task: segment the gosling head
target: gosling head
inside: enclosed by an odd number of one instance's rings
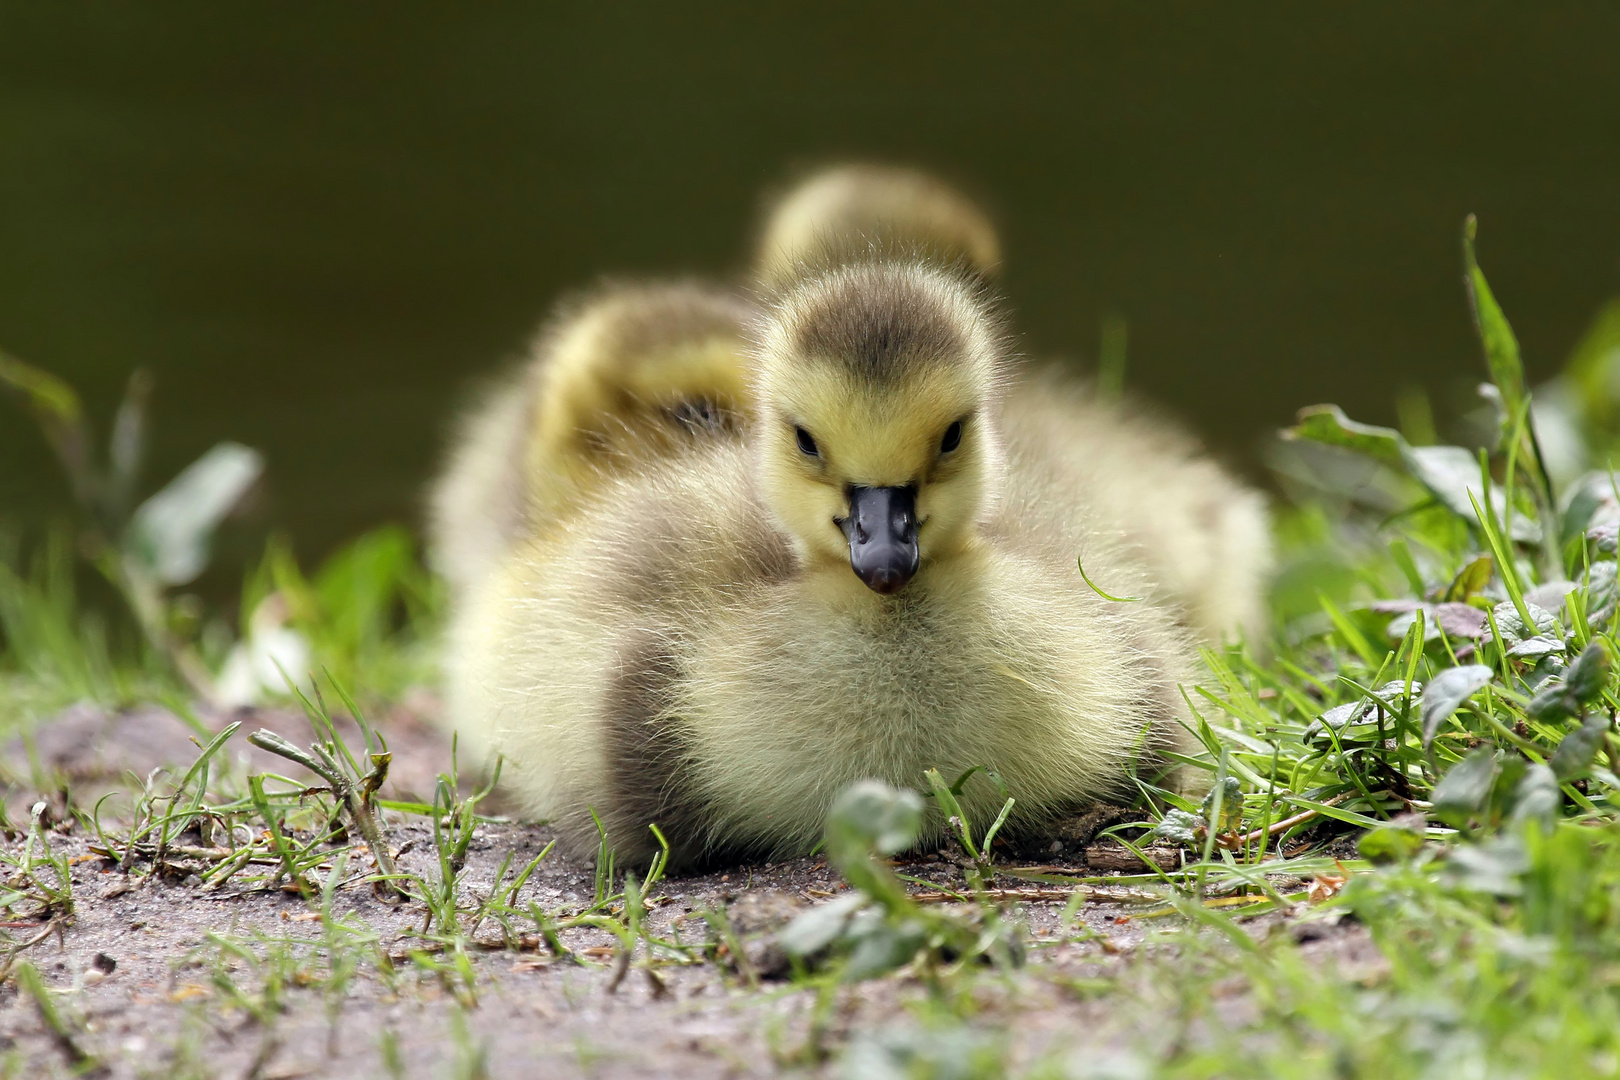
[[[874,593],[894,594],[930,565],[967,548],[995,493],[1002,455],[993,414],[1008,354],[1000,322],[976,285],[949,271],[913,261],[843,265],[798,279],[774,300],[756,333],[759,464],[763,490],[774,514],[809,565],[830,568],[843,564]]]
[[[935,176],[907,168],[869,164],[848,164],[827,168],[806,177],[773,203],[761,233],[755,257],[755,276],[769,287],[782,288],[803,272],[804,267],[874,259],[874,254],[921,258],[957,266],[967,273],[988,279],[996,274],[1001,260],[1001,244],[989,215],[971,199]]]

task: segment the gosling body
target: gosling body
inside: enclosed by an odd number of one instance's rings
[[[453,587],[446,684],[449,721],[475,749],[504,755],[506,788],[583,856],[598,848],[597,817],[621,859],[646,860],[660,828],[680,864],[807,851],[818,840],[826,808],[845,784],[868,776],[915,787],[928,767],[952,777],[976,765],[995,770],[1018,801],[1013,826],[1029,829],[1102,798],[1134,796],[1139,781],[1179,785],[1168,751],[1188,749],[1182,685],[1196,673],[1196,643],[1263,629],[1262,593],[1271,555],[1263,503],[1162,418],[1092,396],[1083,382],[1048,368],[1019,369],[984,286],[1001,257],[989,219],[959,195],[916,173],[860,167],[818,175],[779,202],[759,242],[757,306],[723,289],[694,285],[610,287],[567,307],[542,337],[533,358],[473,413],[435,497],[435,548]],[[985,818],[1001,808],[992,784],[968,784],[968,813]]]
[[[1173,611],[1201,644],[1240,640],[1262,645],[1267,629],[1266,591],[1274,563],[1267,501],[1207,455],[1197,441],[1176,424],[1139,403],[1098,398],[1092,386],[1053,366],[1038,366],[1025,371],[1007,399],[1004,415],[1007,428],[1023,444],[1040,447],[1039,456],[1070,482],[1088,491],[1100,528],[1111,522],[1117,544],[1145,569],[1144,592],[1127,595],[1151,597]],[[1096,585],[1115,595],[1125,595],[1092,572],[1094,562],[1084,549],[1074,554]]]
[[[997,771],[1017,800],[1015,823],[1028,828],[1102,798],[1132,794],[1135,778],[1164,783],[1165,750],[1185,745],[1181,684],[1191,676],[1195,654],[1181,609],[1170,599],[1115,604],[1083,584],[1074,561],[1084,551],[1088,572],[1119,594],[1151,594],[1151,567],[1135,553],[1106,487],[1051,446],[1049,430],[1003,423],[1012,368],[995,314],[971,282],[924,264],[874,263],[815,275],[790,289],[755,330],[756,418],[741,435],[710,440],[608,481],[563,529],[527,538],[477,592],[454,626],[450,707],[460,723],[477,726],[504,756],[513,790],[580,854],[596,849],[595,812],[622,858],[648,858],[657,824],[681,863],[808,851],[836,792],[863,776],[915,787],[928,767],[952,776],[978,765]],[[913,520],[894,527],[916,547],[915,571],[893,591],[852,573],[851,501],[875,489],[911,492]],[[992,813],[999,800],[986,785],[968,785],[969,813]]]

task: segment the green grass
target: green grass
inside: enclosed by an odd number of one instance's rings
[[[251,653],[266,633],[291,635],[302,647],[294,654],[372,707],[400,700],[409,690],[433,684],[442,598],[440,586],[422,566],[408,531],[388,525],[363,536],[329,556],[313,575],[305,575],[283,540],[271,539],[263,559],[248,571],[238,606],[240,629],[231,627],[224,613],[204,612],[196,598],[185,594],[165,600],[166,641],[219,676],[238,652]],[[73,534],[57,528],[26,546],[16,534],[0,531],[0,738],[28,730],[74,703],[89,702],[111,709],[158,701],[183,716],[212,702],[179,672],[174,659],[142,634],[127,606],[90,606],[81,599],[90,569],[75,562]],[[296,669],[285,674],[301,682],[290,688],[275,665],[290,657],[269,651],[253,698],[258,703],[296,705],[300,689],[311,691],[314,684]]]
[[[1620,442],[1620,403],[1610,396],[1620,355],[1620,322],[1609,308],[1534,408],[1512,332],[1475,261],[1468,236],[1468,283],[1490,381],[1468,446],[1437,446],[1428,403],[1402,396],[1403,431],[1360,425],[1329,406],[1307,409],[1277,453],[1283,485],[1273,639],[1209,651],[1206,677],[1186,690],[1200,750],[1184,762],[1209,780],[1203,799],[1142,785],[1138,821],[1108,831],[1124,844],[1180,847],[1180,866],[1109,878],[1019,868],[998,853],[998,821],[967,821],[958,799],[964,784],[997,784],[991,775],[917,777],[914,793],[867,786],[848,792],[830,818],[824,852],[854,888],[797,920],[782,937],[795,972],[787,990],[812,1002],[806,1026],[772,1035],[780,1064],[868,1077],[1312,1077],[1592,1076],[1620,1073],[1620,680],[1614,669],[1620,488],[1606,466]],[[138,874],[198,872],[205,886],[299,891],[318,919],[309,938],[215,936],[187,962],[205,967],[220,999],[271,1029],[286,994],[319,993],[333,1016],[356,979],[429,982],[470,1012],[485,984],[473,956],[493,930],[506,948],[541,948],[560,962],[602,969],[612,986],[680,966],[710,965],[736,988],[764,997],[723,911],[709,911],[706,944],[653,932],[648,916],[662,882],[662,859],[644,876],[618,874],[604,849],[590,900],[547,908],[518,898],[550,848],[520,865],[509,854],[489,888],[469,889],[463,869],[483,793],[463,796],[452,760],[429,805],[385,804],[372,798],[388,763],[385,735],[362,724],[365,747],[344,745],[317,684],[355,715],[430,678],[438,597],[403,531],[368,535],[307,577],[280,542],[247,577],[238,627],[168,609],[169,635],[110,632],[83,611],[67,541],[48,542],[28,559],[0,544],[0,724],[36,723],[72,700],[182,699],[191,687],[173,647],[218,666],[274,598],[280,624],[301,634],[322,677],[301,695],[316,736],[310,747],[256,740],[324,777],[320,791],[276,775],[235,776],[221,751],[234,729],[205,747],[186,776],[148,780],[117,823],[91,807],[76,810],[104,853]],[[1061,1042],[1032,1059],[985,997],[1032,983],[1110,1002],[1107,1057],[1072,1058]],[[66,920],[79,899],[37,813],[0,867],[0,912]],[[1151,935],[1133,957],[1078,976],[1051,959],[1065,943],[1096,940],[1072,920],[1091,888],[1129,888]],[[913,844],[924,813],[949,821],[963,884],[956,905],[922,903],[884,858]],[[331,912],[339,888],[397,889],[421,921],[403,945]],[[382,810],[418,815],[432,826],[436,871],[405,875],[352,845],[384,846]],[[1295,940],[1298,927],[1340,918],[1366,931],[1372,959],[1347,965],[1313,959]],[[834,1020],[875,979],[895,984],[911,1021],[847,1034]],[[1019,888],[1070,890],[1060,939],[1035,939],[1021,919]],[[456,1012],[456,1074],[484,1075],[487,1051]],[[587,928],[616,943],[605,961],[569,949],[565,937]],[[375,1036],[385,1068],[400,1054],[394,1035]],[[0,949],[9,968],[32,945],[16,937]],[[18,968],[19,985],[44,1003],[32,968]]]

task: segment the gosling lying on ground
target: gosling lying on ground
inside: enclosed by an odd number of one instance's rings
[[[565,522],[518,540],[458,610],[450,637],[448,704],[453,724],[506,755],[510,788],[579,855],[596,850],[595,809],[620,859],[643,860],[656,851],[650,823],[669,837],[678,863],[807,852],[818,840],[827,806],[847,783],[866,777],[914,787],[930,766],[950,777],[978,764],[999,772],[1017,800],[1014,823],[1027,828],[1160,777],[1166,750],[1186,746],[1180,686],[1195,669],[1185,610],[1159,589],[1127,504],[1163,502],[1217,472],[1099,408],[1018,389],[999,317],[971,279],[925,262],[875,261],[804,272],[787,282],[755,330],[754,418],[744,434],[694,440],[602,477]],[[968,785],[967,812],[986,821],[999,802],[986,785]],[[1093,580],[1116,595],[1153,596],[1142,603],[1110,603],[1084,584],[1074,564],[1079,554]],[[1099,465],[1098,448],[1117,438],[1122,447]]]

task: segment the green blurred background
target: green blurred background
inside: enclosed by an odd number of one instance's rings
[[[976,5],[820,5],[801,18],[784,7],[563,5],[116,5],[3,3],[0,17],[0,347],[69,379],[104,420],[137,365],[156,375],[150,486],[227,437],[266,451],[269,486],[233,545],[236,563],[275,527],[312,558],[380,520],[414,520],[449,419],[469,383],[517,353],[558,294],[605,273],[738,272],[763,190],[806,165],[846,156],[925,164],[986,198],[1005,227],[1006,288],[1028,351],[1091,361],[1105,314],[1130,321],[1129,385],[1195,424],[1222,454],[1256,472],[1259,441],[1302,405],[1331,399],[1361,419],[1390,422],[1397,387],[1418,384],[1445,401],[1473,383],[1479,365],[1460,283],[1459,229],[1466,212],[1480,215],[1480,256],[1539,376],[1554,371],[1602,301],[1620,289],[1620,15],[1616,6],[1445,4],[1336,11],[1199,6],[1073,5],[1044,13]],[[66,487],[28,417],[0,401],[0,519],[35,524],[67,509]]]

